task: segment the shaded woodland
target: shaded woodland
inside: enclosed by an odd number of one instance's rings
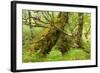
[[[27,10],[23,9],[22,12],[22,28],[23,26],[22,33],[22,62],[26,63],[31,62],[38,62],[55,61],[59,61],[76,60],[86,60],[91,58],[91,23],[91,14],[89,13],[70,12],[65,12],[47,11],[41,11]]]

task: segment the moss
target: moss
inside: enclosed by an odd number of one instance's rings
[[[66,60],[84,60],[89,59],[89,54],[82,50],[83,49],[77,48],[72,48],[66,53],[65,54],[63,58]]]
[[[57,61],[62,60],[62,54],[59,50],[55,49],[51,51],[47,56],[46,61]]]

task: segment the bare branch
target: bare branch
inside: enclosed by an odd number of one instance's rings
[[[51,19],[51,16],[49,12],[50,11],[46,11],[46,13]]]
[[[49,22],[49,20],[45,14],[43,13],[45,12],[41,12],[44,18]]]

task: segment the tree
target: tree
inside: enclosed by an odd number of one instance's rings
[[[78,15],[79,17],[79,21],[77,34],[77,43],[78,47],[82,47],[82,37],[83,25],[83,13],[79,13]]]

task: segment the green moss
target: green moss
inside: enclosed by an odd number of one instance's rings
[[[66,60],[84,60],[89,58],[89,54],[85,52],[81,49],[79,48],[80,49],[73,48],[67,52],[64,56],[63,58]]]
[[[36,52],[37,53],[32,53],[32,54],[24,50],[23,57],[22,55],[23,60],[22,58],[23,62],[40,62],[41,60],[41,58],[40,54]]]
[[[62,60],[62,54],[59,50],[55,49],[51,51],[47,56],[46,60],[49,61],[57,61]]]

